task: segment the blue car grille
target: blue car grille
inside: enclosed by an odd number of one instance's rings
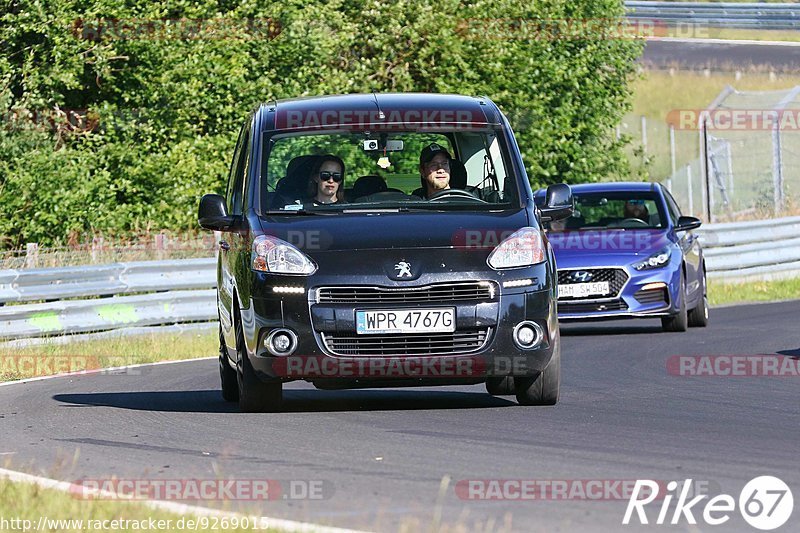
[[[558,284],[570,284],[588,282],[601,282],[605,281],[609,282],[609,287],[610,293],[601,297],[604,298],[610,298],[617,297],[625,284],[629,277],[626,271],[622,268],[603,268],[583,269],[578,268],[574,269],[563,269],[558,271]],[[586,272],[590,274],[592,278],[583,280],[574,276],[579,272]],[[593,296],[586,299],[592,299],[599,298],[599,296]]]
[[[611,301],[595,302],[582,302],[578,301],[570,302],[558,302],[557,307],[559,313],[583,313],[628,310],[628,305],[621,299]]]

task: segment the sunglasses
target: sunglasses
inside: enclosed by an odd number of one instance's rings
[[[321,181],[327,181],[331,179],[335,182],[340,182],[343,180],[343,176],[341,172],[320,171],[319,176]]]
[[[645,200],[641,199],[631,199],[633,200],[628,200],[628,203],[632,205],[643,205],[645,204]]]

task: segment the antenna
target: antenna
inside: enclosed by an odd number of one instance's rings
[[[378,117],[380,120],[384,120],[386,118],[385,115],[381,109],[378,101],[376,92],[373,90],[372,92],[378,112]]]

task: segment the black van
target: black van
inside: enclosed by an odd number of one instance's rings
[[[281,409],[283,382],[302,378],[324,389],[485,383],[490,394],[514,394],[522,405],[554,405],[559,398],[560,346],[556,306],[556,269],[553,252],[541,228],[541,221],[565,218],[573,211],[570,187],[560,184],[549,187],[545,206],[537,209],[516,141],[505,116],[489,98],[433,94],[366,94],[284,100],[261,105],[245,120],[235,149],[226,196],[206,194],[199,204],[199,224],[204,228],[221,232],[218,256],[218,307],[220,323],[220,371],[223,397],[249,413]]]

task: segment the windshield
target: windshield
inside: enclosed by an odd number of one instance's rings
[[[655,229],[663,227],[664,213],[655,193],[647,192],[609,192],[607,193],[580,193],[574,194],[575,204],[575,210],[569,218],[548,223],[546,227],[549,231],[615,229]]]
[[[509,209],[519,198],[514,176],[509,174],[505,145],[500,135],[493,131],[418,132],[331,132],[307,134],[275,134],[265,144],[265,161],[261,181],[262,211],[280,214],[332,214],[356,210],[486,210]]]

